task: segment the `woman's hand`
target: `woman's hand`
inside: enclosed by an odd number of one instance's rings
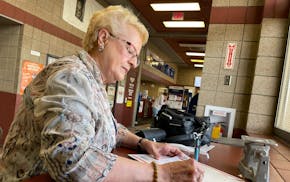
[[[189,159],[187,160],[169,163],[162,165],[158,165],[158,181],[176,181],[181,182],[185,181],[192,182],[200,182],[203,180],[204,172],[199,163],[193,159]],[[185,155],[181,150],[177,148],[166,143],[153,142],[147,139],[142,141],[141,145],[148,153],[152,155],[158,160],[161,155],[174,156],[179,156],[181,157]]]
[[[157,169],[158,171],[158,181],[170,181],[175,182],[173,181],[180,182],[200,182],[202,181],[204,176],[204,172],[199,163],[196,161],[192,159],[187,159],[189,160],[175,162],[169,163],[162,165],[158,165]]]
[[[153,142],[149,140],[145,139],[141,144],[141,145],[149,154],[153,155],[154,158],[159,159],[159,158],[161,155],[170,156],[181,156],[185,155],[185,154],[181,152],[181,150],[175,147],[165,143]]]

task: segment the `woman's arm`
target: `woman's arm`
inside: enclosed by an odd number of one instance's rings
[[[97,181],[103,179],[109,172],[118,157],[110,152],[115,144],[114,139],[116,137],[108,134],[109,127],[104,127],[104,124],[109,124],[105,117],[102,117],[102,107],[98,107],[94,101],[94,91],[88,78],[86,70],[83,65],[68,65],[67,67],[51,75],[47,81],[45,95],[34,99],[34,115],[44,123],[41,134],[41,145],[40,154],[45,166],[51,177],[58,181]],[[114,131],[111,131],[110,133],[114,134]],[[113,123],[111,129],[113,130]]]
[[[122,124],[118,123],[118,130],[117,139],[118,145],[132,149],[137,149],[137,145],[139,141],[141,138],[130,131],[125,127]]]
[[[118,157],[113,167],[108,175],[105,179],[105,181],[153,181],[153,175],[154,171],[152,166],[151,164],[143,163],[129,159],[121,157]]]

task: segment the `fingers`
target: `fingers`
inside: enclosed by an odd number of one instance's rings
[[[173,146],[169,145],[165,143],[163,143],[161,147],[160,145],[160,151],[163,155],[174,156],[178,156],[183,154],[183,152],[179,149]]]
[[[204,176],[204,171],[201,167],[200,163],[194,160],[193,159],[194,170],[193,181],[197,182],[201,182],[203,180]]]
[[[184,154],[181,150],[177,148],[173,148],[172,151],[173,154],[174,152],[174,155],[179,155],[177,156],[182,155]]]
[[[153,142],[150,141],[149,145],[148,145],[149,147],[147,148],[147,152],[152,155],[154,155],[152,156],[156,159],[159,159],[161,154],[163,153],[160,154],[158,145],[160,144]]]
[[[202,182],[202,181],[204,177],[204,172],[198,162],[192,159],[187,159],[189,160],[175,162],[171,163],[168,163],[161,166],[165,169],[164,171],[166,174],[166,180],[164,181],[170,181],[177,182],[181,181],[192,182]]]
[[[189,160],[183,161],[187,163],[185,164],[187,167],[184,166],[184,168],[190,170],[186,172],[188,173],[186,174],[191,174],[191,180],[189,181],[198,182],[202,182],[202,181],[204,177],[204,171],[201,166],[200,163],[195,160],[191,159],[187,159]]]
[[[204,173],[203,173],[199,175],[194,175],[193,181],[196,182],[202,182],[204,177]]]
[[[173,157],[173,156],[177,156],[182,157],[185,155],[180,149],[172,146],[165,143],[160,143],[150,142],[150,144],[149,144],[151,149],[148,151],[147,149],[147,153],[148,152],[154,156],[154,158],[159,159],[161,155],[165,155]]]
[[[173,148],[169,148],[167,154],[169,156],[176,156],[181,154],[183,153],[178,150],[179,149]]]
[[[202,182],[203,180],[203,175],[199,175],[201,176],[194,176],[193,182]]]
[[[153,149],[153,151],[152,155],[153,155],[155,159],[159,159],[160,157],[159,151],[155,149]]]

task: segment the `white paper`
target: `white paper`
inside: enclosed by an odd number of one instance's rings
[[[121,104],[124,102],[124,98],[125,88],[122,86],[118,86],[117,94],[116,103]]]
[[[204,174],[204,178],[203,182],[235,182],[244,181],[244,180],[232,175],[217,169],[207,165],[201,163],[201,165],[205,172]]]
[[[161,165],[167,163],[189,159],[189,157],[187,156],[180,157],[176,156],[172,157],[165,156],[161,156],[158,160],[154,159],[153,157],[148,154],[128,154],[128,156],[138,161],[148,163],[155,162],[157,164]]]
[[[194,147],[187,146],[180,144],[174,143],[170,143],[168,144],[178,148],[185,153],[190,156],[194,156],[194,151],[195,151]],[[208,159],[209,157],[209,156],[208,152],[214,148],[216,146],[212,145],[204,145],[200,147],[200,155],[205,155]]]
[[[244,181],[244,180],[232,175],[212,167],[205,164],[200,163],[204,171],[205,171],[204,176],[203,182],[235,182]],[[128,156],[138,161],[146,163],[150,163],[154,161],[156,163],[160,165],[165,164],[171,162],[180,161],[189,159],[189,157],[182,157],[174,156],[176,157],[163,156],[158,160],[154,159],[151,155],[147,154],[128,154]]]

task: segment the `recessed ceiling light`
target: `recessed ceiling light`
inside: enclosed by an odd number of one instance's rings
[[[195,52],[186,52],[186,55],[189,56],[199,56],[204,57],[205,55],[205,53]]]
[[[200,7],[198,2],[197,4],[196,2],[194,3],[154,3],[150,4],[154,11],[200,11]]]
[[[163,21],[164,26],[168,28],[204,28],[205,26],[205,25],[204,21]]]
[[[190,59],[191,62],[200,63],[204,63],[204,60],[196,59]]]
[[[194,67],[199,68],[203,68],[205,66],[202,64],[194,64]]]
[[[205,48],[205,44],[197,44],[183,43],[179,43],[179,46],[182,47],[191,47],[194,48],[192,47],[197,48]]]

